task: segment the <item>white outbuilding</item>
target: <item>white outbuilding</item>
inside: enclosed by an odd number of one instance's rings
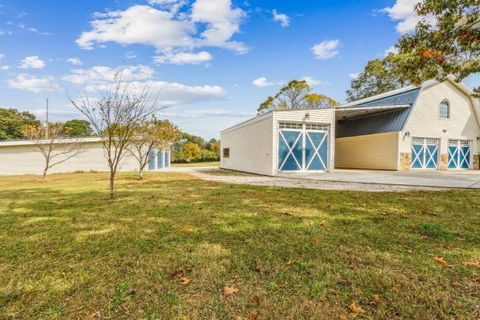
[[[8,141],[0,142],[0,175],[41,174],[43,170],[45,161],[36,143],[30,140],[22,140],[20,141]],[[81,145],[80,152],[67,160],[51,168],[48,173],[88,172],[91,171],[108,171],[109,169],[100,138],[80,138],[76,139],[58,139],[53,142],[60,147],[56,148],[61,151],[61,146],[73,143]],[[161,150],[156,150],[150,153],[146,170],[158,170],[170,167],[170,149],[166,148]],[[129,152],[125,152],[120,165],[120,171],[137,171],[139,166],[138,162]],[[63,156],[58,156],[55,161],[61,160]],[[51,141],[43,141],[43,143],[48,143]]]
[[[356,169],[391,170],[397,171],[414,170],[480,170],[480,102],[469,88],[450,79],[443,82],[428,81],[420,86],[411,86],[388,92],[339,106],[333,109],[273,111],[221,131],[221,168],[274,176],[280,173],[297,172],[333,172],[334,168]]]
[[[302,110],[272,111],[222,131],[221,136],[221,168],[249,172],[266,175],[276,175],[281,172],[332,172],[334,169],[335,109],[317,109],[315,110]]]

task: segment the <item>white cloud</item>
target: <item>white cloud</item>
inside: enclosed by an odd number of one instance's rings
[[[41,69],[45,67],[45,62],[42,60],[37,56],[28,56],[30,57],[25,57],[21,62],[20,66],[18,67],[25,69]]]
[[[113,68],[105,66],[95,66],[89,69],[73,69],[70,74],[63,77],[62,79],[78,85],[88,85],[101,84],[107,82],[113,81],[117,73],[121,72],[121,79],[125,81],[144,80],[151,79],[154,74],[154,70],[148,66],[140,65],[135,66],[128,66],[116,68]]]
[[[29,74],[24,73],[18,75],[15,79],[11,79],[6,81],[9,88],[19,89],[22,90],[27,90],[36,93],[46,92],[50,92],[63,91],[54,81],[53,77],[48,77],[38,78],[34,76]]]
[[[5,71],[10,69],[10,66],[8,65],[2,65],[1,67],[0,65],[0,70]]]
[[[79,58],[73,57],[66,59],[67,62],[73,65],[78,65],[76,66],[82,65],[82,61]]]
[[[0,61],[2,61],[5,57],[5,55],[0,53]]]
[[[348,76],[353,80],[359,79],[358,78],[360,75],[360,73],[352,73]]]
[[[28,26],[22,23],[18,23],[16,26],[21,30],[23,31],[35,33],[46,36],[48,36],[52,34],[48,32],[44,32],[40,31],[36,28]]]
[[[268,81],[266,77],[261,77],[257,79],[255,79],[252,83],[252,84],[258,87],[265,87],[272,86],[275,84],[273,83]]]
[[[224,47],[239,53],[244,53],[248,50],[242,43],[231,41],[230,40],[233,35],[238,32],[241,21],[245,14],[240,8],[232,8],[231,0],[218,0],[214,1],[210,0],[196,0],[192,6],[192,13],[191,18],[194,23],[207,23],[207,28],[200,35],[199,45],[204,46]]]
[[[122,45],[141,44],[155,47],[158,51],[162,52],[174,49],[189,49],[207,46],[226,48],[241,53],[247,50],[243,44],[231,40],[234,34],[238,32],[241,21],[245,14],[241,9],[233,8],[230,0],[196,0],[191,7],[191,11],[187,10],[180,12],[171,9],[171,5],[183,5],[184,1],[167,0],[161,1],[152,0],[149,4],[161,6],[158,8],[146,5],[135,5],[123,11],[108,11],[104,13],[97,13],[91,23],[91,30],[82,33],[76,42],[82,49],[93,49],[96,44],[103,44],[109,42],[114,42]]]
[[[323,85],[327,85],[329,83],[313,78],[315,77],[310,76],[306,76],[301,78],[301,80],[303,80],[307,82],[311,87]]]
[[[289,26],[290,22],[290,18],[288,15],[277,12],[278,11],[274,9],[272,12],[273,17],[274,21],[279,22],[282,27],[284,28]]]
[[[130,59],[128,60],[136,58],[137,56],[134,52],[128,51],[130,52],[126,52],[125,55],[125,59]]]
[[[391,19],[395,21],[399,21],[396,27],[397,32],[401,34],[408,33],[414,31],[417,24],[423,19],[418,16],[414,9],[417,4],[421,2],[421,0],[397,0],[395,4],[391,7],[384,8],[382,11],[388,14]],[[429,22],[433,22],[434,20],[433,16],[428,16],[424,18]]]
[[[326,60],[334,57],[338,55],[339,51],[338,46],[339,48],[340,40],[327,40],[319,43],[315,45],[311,48],[316,58],[317,59],[322,60]]]
[[[153,6],[158,6],[163,9],[176,13],[177,12],[184,6],[187,4],[187,0],[148,0],[148,3]]]
[[[394,46],[389,47],[386,51],[385,49],[384,55],[387,56],[391,53],[396,54],[398,54],[399,51],[397,50],[399,49]]]
[[[150,80],[147,81],[133,81],[128,83],[129,87],[132,92],[141,93],[147,88],[152,97],[156,97],[158,105],[165,106],[172,106],[223,99],[227,95],[223,87],[206,85],[202,86],[188,86],[180,83]],[[110,85],[106,83],[99,85],[92,85],[86,87],[87,92],[97,92],[109,89]]]
[[[212,55],[209,52],[203,51],[197,53],[181,52],[174,53],[172,52],[167,52],[161,55],[154,56],[154,62],[160,64],[166,63],[182,65],[185,64],[197,64],[209,61],[212,59]]]

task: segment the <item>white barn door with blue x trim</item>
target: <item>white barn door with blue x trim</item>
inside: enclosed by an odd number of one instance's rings
[[[329,126],[320,124],[279,123],[278,150],[278,167],[279,171],[327,171],[329,160],[328,152],[329,148]]]
[[[412,158],[411,169],[438,169],[439,147],[439,140],[435,138],[422,138],[414,137],[412,140]]]

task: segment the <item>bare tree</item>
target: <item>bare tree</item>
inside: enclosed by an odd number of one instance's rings
[[[77,102],[70,97],[71,104],[89,120],[96,135],[101,138],[102,145],[104,149],[110,172],[109,178],[110,184],[110,195],[112,199],[115,194],[115,179],[119,169],[127,147],[130,143],[135,134],[136,129],[145,121],[151,117],[156,110],[156,99],[151,99],[148,89],[144,88],[133,87],[130,83],[122,81],[121,77],[121,73],[117,73],[112,84],[105,89],[97,91],[94,99],[90,98],[86,90]]]
[[[163,149],[169,147],[176,139],[180,137],[181,131],[173,124],[167,120],[161,120],[154,119],[146,121],[136,128],[134,136],[130,143],[127,147],[129,152],[135,157],[139,164],[139,179],[143,179],[143,172],[148,162],[150,153],[156,149]]]
[[[42,177],[43,182],[47,174],[48,170],[55,166],[65,162],[82,152],[83,146],[78,139],[61,139],[66,133],[66,131],[62,124],[51,124],[46,128],[40,125],[27,125],[22,128],[23,133],[33,141],[38,148],[44,158],[45,162]],[[46,135],[46,130],[48,130],[48,135]]]

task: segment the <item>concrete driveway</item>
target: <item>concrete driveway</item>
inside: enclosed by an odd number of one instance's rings
[[[365,170],[338,170],[334,173],[282,174],[276,177],[264,176],[218,169],[218,167],[192,167],[188,168],[172,168],[168,171],[188,173],[204,180],[223,183],[281,187],[329,190],[346,190],[376,192],[393,192],[417,190],[445,190],[445,188],[480,188],[480,171],[434,172],[396,172]]]
[[[402,172],[388,171],[366,170],[350,170],[338,169],[333,173],[284,173],[279,176],[298,179],[306,179],[320,181],[349,182],[358,183],[392,185],[405,186],[430,187],[453,188],[480,188],[480,170],[450,171],[412,171]]]

